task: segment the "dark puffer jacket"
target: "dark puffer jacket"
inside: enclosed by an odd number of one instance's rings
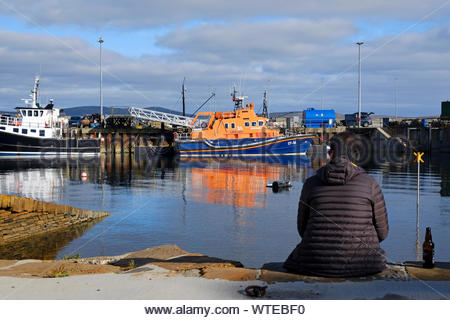
[[[332,162],[318,170],[317,174],[307,180],[304,184],[299,203],[297,225],[302,241],[293,251],[285,262],[284,267],[290,271],[321,276],[334,277],[347,277],[368,275],[382,271],[385,267],[386,260],[384,251],[380,247],[379,243],[386,238],[388,231],[388,224],[386,208],[382,192],[376,180],[361,169],[344,158]]]

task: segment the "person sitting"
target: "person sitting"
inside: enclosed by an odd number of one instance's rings
[[[375,179],[358,166],[351,162],[352,149],[356,144],[356,139],[352,134],[345,132],[333,137],[330,141],[330,162],[325,166],[319,169],[315,175],[307,179],[303,186],[298,207],[297,228],[301,241],[288,257],[284,264],[284,268],[291,272],[328,277],[352,277],[370,275],[380,272],[386,268],[385,252],[380,248],[380,242],[387,237],[389,226],[384,198],[380,187]]]

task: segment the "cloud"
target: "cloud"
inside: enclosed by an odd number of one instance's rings
[[[440,0],[377,0],[328,0],[306,1],[291,0],[279,1],[266,0],[252,1],[228,0],[175,0],[129,1],[107,0],[79,0],[75,1],[67,0],[42,0],[38,1],[22,0],[8,1],[0,0],[0,12],[9,15],[13,14],[20,19],[37,22],[43,25],[74,25],[86,27],[101,28],[106,26],[122,28],[141,28],[165,25],[179,25],[191,21],[234,21],[242,19],[250,19],[272,17],[317,17],[326,18],[336,16],[347,18],[358,18],[365,17],[375,19],[393,19],[414,20],[419,19],[430,12],[439,8],[447,2]],[[436,18],[449,13],[450,9],[447,5],[433,14]]]
[[[241,21],[230,23],[204,23],[190,27],[181,26],[159,37],[156,44],[167,49],[158,54],[148,54],[138,57],[128,57],[106,48],[104,52],[104,105],[132,105],[143,106],[158,105],[180,109],[180,104],[176,105],[180,92],[181,81],[186,75],[188,91],[187,96],[188,110],[192,111],[206,99],[212,90],[217,93],[215,101],[204,108],[224,110],[232,105],[229,96],[231,84],[242,81],[244,93],[260,107],[264,88],[269,87],[270,111],[301,110],[308,106],[319,106],[322,95],[326,106],[333,107],[339,112],[353,112],[357,104],[357,47],[348,39],[358,32],[356,25],[342,18],[320,19],[288,18],[264,21]],[[446,24],[423,32],[409,32],[397,38],[386,36],[369,41],[362,46],[363,68],[363,108],[380,114],[393,112],[393,79],[398,78],[400,111],[416,114],[439,113],[440,101],[448,99],[450,26]],[[57,37],[33,33],[0,31],[0,85],[2,96],[1,109],[18,105],[31,88],[34,75],[41,71],[42,98],[54,97],[57,104],[63,107],[98,104],[98,47],[78,37]]]
[[[329,19],[317,21],[301,19],[285,19],[276,21],[260,22],[244,22],[228,24],[207,24],[192,28],[181,28],[168,33],[159,39],[158,44],[179,53],[177,57],[184,56],[200,61],[210,61],[214,63],[225,60],[232,61],[242,61],[246,64],[249,60],[256,61],[273,61],[273,57],[279,59],[296,57],[300,61],[302,56],[312,53],[316,48],[318,44],[328,47],[337,43],[355,31],[353,26],[349,21],[334,19]]]

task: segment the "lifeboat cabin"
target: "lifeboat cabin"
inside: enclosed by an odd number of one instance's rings
[[[257,115],[254,110],[254,105],[253,103],[247,104],[245,108],[237,109],[235,111],[221,112],[199,112],[191,123],[193,126],[198,120],[200,123],[200,128],[193,129],[191,133],[191,139],[196,140],[209,139],[207,140],[222,139],[255,139],[279,137],[281,135],[277,129],[272,129],[268,128],[268,119]],[[201,120],[202,117],[209,117],[209,119]]]

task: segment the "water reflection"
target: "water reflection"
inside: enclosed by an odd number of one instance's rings
[[[443,196],[449,197],[450,195],[450,162],[448,161],[443,161],[440,169],[441,179],[441,187],[440,194]]]
[[[286,157],[276,162],[269,159],[254,160],[242,159],[220,160],[185,160],[174,158],[140,158],[113,156],[102,156],[89,162],[63,161],[46,166],[37,161],[20,161],[4,160],[0,169],[0,193],[14,194],[88,209],[109,211],[112,215],[94,226],[73,234],[72,238],[57,245],[43,245],[53,249],[51,254],[60,257],[65,254],[80,253],[84,256],[112,255],[167,243],[174,243],[187,250],[238,260],[248,266],[259,267],[263,262],[284,260],[299,239],[295,225],[299,195],[304,181],[326,162],[326,158]],[[387,240],[382,244],[390,261],[414,260],[416,256],[416,167],[415,163],[397,164],[385,163],[380,165],[370,165],[366,168],[380,184],[384,193],[389,213],[390,233]],[[448,196],[450,165],[448,158],[429,158],[422,167],[420,232],[428,225],[433,228],[433,239],[436,244],[436,257],[440,260],[450,259],[450,253],[444,244],[450,243],[450,200]],[[265,185],[273,180],[290,180],[294,187],[288,191],[276,194]],[[23,246],[36,246],[31,243]]]
[[[195,201],[212,204],[226,205],[234,207],[261,208],[266,208],[266,192],[273,192],[267,188],[268,181],[279,180],[304,180],[306,174],[306,170],[297,170],[297,164],[301,167],[305,167],[309,166],[309,159],[306,157],[301,157],[298,162],[290,166],[279,163],[268,165],[261,165],[261,162],[241,160],[205,160],[203,161],[185,160],[181,162],[180,167],[188,169],[190,176],[190,194]]]

